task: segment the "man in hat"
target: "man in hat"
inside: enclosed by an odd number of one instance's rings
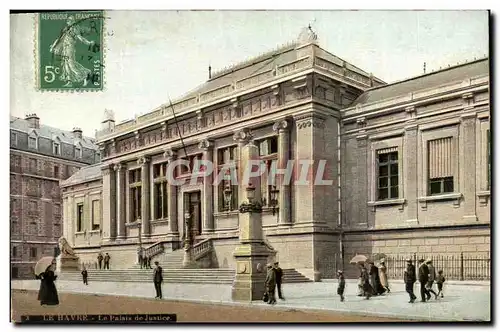
[[[414,303],[415,299],[417,298],[414,294],[413,290],[414,288],[414,284],[416,281],[415,268],[413,264],[411,259],[407,259],[406,261],[407,263],[407,267],[404,273],[404,279],[406,292],[410,295],[410,299],[409,303]]]
[[[276,277],[276,285],[279,299],[284,300],[285,300],[282,294],[282,287],[281,289],[282,282],[283,272],[281,268],[279,266],[279,262],[275,262],[274,264],[274,268]]]
[[[153,273],[153,278],[154,286],[156,291],[156,295],[155,299],[162,299],[162,290],[163,274],[162,267],[160,266],[158,261],[154,261],[155,267]]]
[[[276,282],[276,274],[272,264],[267,264],[267,273],[265,282],[266,292],[268,295],[269,301],[268,299],[268,304],[276,304],[275,292]]]
[[[418,264],[419,262],[419,267],[418,278],[420,285],[421,302],[427,302],[425,301],[431,298],[430,293],[426,288],[427,283],[429,279],[429,270],[426,264],[425,263],[424,259],[419,259]]]
[[[432,258],[431,260],[430,258],[426,260],[426,264],[429,270],[429,279],[427,283],[426,288],[428,292],[428,296],[427,299],[428,301],[431,297],[430,293],[434,294],[436,300],[437,298],[437,294],[432,288],[434,282],[436,278],[436,275],[435,268],[432,263]]]
[[[97,257],[99,269],[102,269],[102,266],[103,256],[101,252],[99,252]]]
[[[340,295],[340,299],[342,303],[344,300],[345,281],[344,275],[342,270],[338,270],[337,274],[338,276],[338,285],[337,294]]]

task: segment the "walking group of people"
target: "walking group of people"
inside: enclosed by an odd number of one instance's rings
[[[279,300],[285,300],[282,291],[283,270],[279,266],[279,262],[275,262],[274,264],[267,264],[267,273],[265,283],[265,292],[263,297],[263,301],[271,305],[277,304],[275,292],[277,288]]]
[[[361,272],[358,285],[358,296],[363,296],[368,299],[373,296],[381,295],[385,293],[390,293],[390,291],[387,274],[387,268],[384,259],[382,259],[379,266],[377,266],[372,262],[364,263],[360,264]],[[339,280],[339,287],[340,285],[340,279],[343,278],[343,272],[338,270]],[[341,301],[345,300],[344,299],[342,291],[341,297]],[[337,292],[340,293],[340,290]]]
[[[152,269],[151,268],[151,257],[145,254],[144,250],[141,247],[138,251],[138,261],[141,269],[146,268]]]
[[[445,278],[442,270],[439,270],[437,276],[431,259],[423,260],[425,259],[420,259],[418,269],[418,280],[420,284],[420,288],[421,302],[425,302],[431,300],[431,293],[433,294],[436,300],[437,300],[439,296],[444,297],[443,292],[443,285],[445,281]],[[416,270],[411,259],[407,259],[407,267],[404,274],[404,279],[406,290],[410,297],[409,303],[414,303],[417,298],[414,293],[414,285],[417,280]],[[437,285],[438,293],[433,290],[433,285],[435,281]]]
[[[102,254],[103,253],[99,253],[97,257],[98,265],[99,269],[102,269],[102,264],[104,261],[104,269],[110,269],[110,264],[109,266],[110,261],[110,257],[108,253],[106,253],[104,257]]]

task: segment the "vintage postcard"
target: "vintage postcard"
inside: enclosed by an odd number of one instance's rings
[[[178,322],[230,323],[271,322],[399,322],[491,322],[491,197],[492,183],[489,30],[489,11],[275,11],[66,10],[39,12],[10,12],[11,49],[10,170],[10,254],[11,322],[22,324],[174,324]]]

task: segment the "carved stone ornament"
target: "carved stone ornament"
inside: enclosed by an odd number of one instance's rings
[[[204,139],[199,142],[198,148],[202,150],[207,150],[213,147],[213,143],[209,140],[208,139]]]
[[[286,120],[279,120],[281,121],[277,121],[273,126],[273,130],[276,132],[284,131],[289,129],[290,127],[290,125],[288,121]]]
[[[141,156],[143,157],[138,158],[137,163],[139,165],[145,165],[149,160],[149,158],[145,156]]]
[[[233,138],[236,141],[247,144],[248,143],[253,139],[253,136],[249,129],[245,128],[246,129],[243,129],[234,133]]]
[[[167,149],[169,150],[165,150],[163,154],[164,155],[162,156],[170,161],[172,161],[176,156],[177,155],[176,152],[171,149]]]
[[[123,169],[124,167],[125,166],[121,164],[117,164],[115,165],[114,165],[113,169],[116,173],[117,172]]]
[[[60,237],[59,240],[59,245],[60,253],[62,257],[76,257],[75,253],[67,241],[64,237]]]

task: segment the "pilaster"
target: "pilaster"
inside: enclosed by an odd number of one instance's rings
[[[203,211],[202,216],[203,232],[213,232],[214,228],[213,207],[213,172],[205,173],[203,181],[203,194],[202,209]],[[205,139],[199,142],[199,147],[203,152],[203,160],[204,160],[213,165],[213,143],[209,140]]]
[[[476,113],[468,109],[469,112],[461,115],[460,135],[459,138],[460,140],[459,145],[462,149],[460,165],[461,174],[460,175],[461,191],[463,195],[463,206],[464,210],[463,221],[476,222],[478,219],[476,213]]]
[[[103,232],[103,242],[109,242],[116,237],[116,208],[115,204],[116,200],[116,193],[115,178],[113,169],[113,165],[106,165],[101,168],[103,180],[102,198],[103,202],[103,218],[102,222]]]
[[[125,180],[126,172],[126,166],[122,164],[116,164],[114,168],[116,179],[116,193],[117,191],[116,200],[116,208],[117,230],[117,239],[124,239],[126,236],[126,226],[125,228],[126,220],[126,184]]]
[[[286,170],[290,155],[290,124],[288,120],[284,119],[275,123],[273,126],[273,130],[278,133],[278,162],[277,167],[281,170]],[[291,197],[290,184],[285,182],[284,179],[286,178],[284,174],[280,174],[277,178],[277,184],[279,191],[279,198],[278,202],[279,212],[279,224],[284,225],[291,224]]]
[[[169,228],[168,232],[174,235],[178,235],[178,228],[177,205],[177,187],[169,182],[167,187],[168,203],[168,210]],[[173,161],[174,161],[177,155],[176,151],[170,150],[164,151],[164,156],[167,160],[169,165],[168,164],[168,168]],[[170,172],[174,172],[173,168]]]
[[[150,161],[149,157],[143,156],[138,159],[138,164],[141,165],[141,183],[142,181],[141,190],[141,214],[142,230],[141,228],[143,238],[149,237],[151,235],[150,228],[150,175],[149,177],[150,169]]]
[[[402,156],[405,178],[404,176],[404,183],[405,189],[404,191],[407,204],[406,208],[407,212],[407,223],[412,224],[418,224],[418,162],[418,153],[417,149],[418,139],[418,126],[412,122],[408,122],[405,128],[404,145],[404,151],[399,151],[401,157]]]

